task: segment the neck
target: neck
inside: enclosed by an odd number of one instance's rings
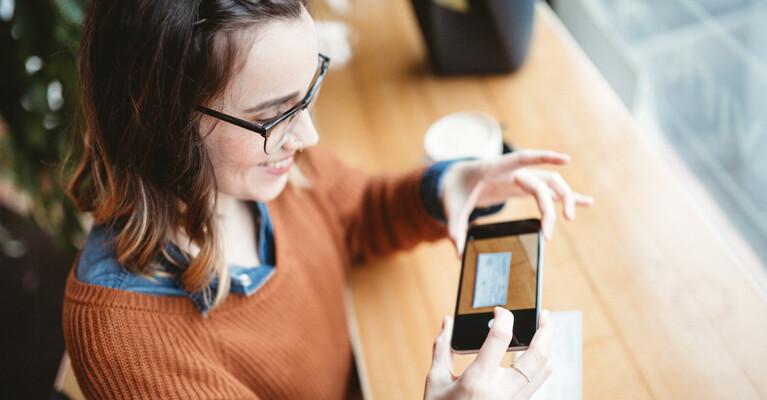
[[[218,227],[225,256],[228,263],[248,267],[257,266],[259,262],[257,251],[257,230],[252,212],[245,201],[220,192],[217,196],[216,214],[218,219]]]
[[[233,219],[232,213],[236,208],[238,200],[234,197],[224,193],[218,192],[216,196],[215,217],[217,220],[217,224],[220,237],[225,240],[227,222]],[[198,246],[190,240],[182,228],[176,232],[175,241],[177,246],[183,251],[194,257],[198,255],[200,250]]]
[[[216,210],[215,214],[218,219],[220,223],[232,217],[232,215],[237,206],[242,201],[232,196],[218,191],[216,198]]]
[[[244,201],[220,192],[216,196],[216,215],[220,241],[222,245],[227,262],[247,267],[259,265],[259,261],[256,246],[257,235],[253,215]],[[180,230],[176,235],[178,247],[194,257],[199,253],[199,248]]]

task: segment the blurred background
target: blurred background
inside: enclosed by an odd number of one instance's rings
[[[0,0],[0,306],[2,310],[2,323],[0,327],[0,398],[48,398],[53,392],[53,383],[64,349],[61,321],[61,309],[65,279],[82,236],[81,222],[72,203],[65,195],[59,179],[61,162],[69,150],[75,125],[78,90],[77,57],[81,32],[82,10],[86,0]]]
[[[733,231],[751,245],[747,250],[767,264],[767,157],[762,156],[767,150],[767,29],[763,22],[767,16],[767,3],[763,0],[553,0],[548,2],[639,123],[643,132],[669,142],[686,164],[679,166],[694,175],[728,217]],[[78,94],[77,58],[84,0],[0,0],[0,299],[2,310],[0,333],[0,398],[48,398],[53,396],[53,384],[64,350],[60,314],[65,279],[84,233],[85,220],[76,213],[60,182],[72,165],[64,163],[81,123],[76,111]],[[347,29],[329,24],[324,38],[337,53],[335,60],[353,58]],[[348,1],[326,0],[327,8],[338,11],[348,6]],[[461,1],[432,1],[437,7],[450,7]],[[413,1],[415,12],[426,1]]]
[[[763,156],[767,150],[767,28],[763,21],[767,16],[767,1],[757,0],[556,0],[553,7],[569,30],[638,121],[644,133],[661,135],[671,143],[700,182],[715,199],[740,234],[752,247],[763,263],[767,262],[767,157]]]

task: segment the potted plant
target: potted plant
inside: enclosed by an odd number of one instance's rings
[[[83,8],[87,0],[6,0],[0,2],[0,92],[0,140],[0,180],[28,198],[29,213],[37,224],[46,230],[65,254],[73,256],[77,241],[82,238],[82,230],[77,211],[60,183],[61,162],[71,148],[79,92],[78,59]]]

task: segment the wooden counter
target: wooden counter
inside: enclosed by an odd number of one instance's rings
[[[579,209],[575,222],[558,221],[556,234],[546,247],[543,306],[552,310],[583,310],[583,398],[767,398],[767,300],[763,269],[752,259],[725,220],[662,141],[637,129],[630,115],[544,2],[537,6],[533,43],[526,65],[515,74],[490,77],[438,78],[428,72],[426,51],[411,7],[407,0],[362,0],[353,2],[350,14],[344,17],[358,37],[354,58],[347,66],[330,69],[314,114],[322,143],[348,161],[372,171],[410,168],[423,161],[423,135],[431,123],[444,114],[464,109],[490,113],[506,126],[504,137],[522,147],[554,149],[572,155],[572,163],[559,171],[574,188],[597,198],[593,209]],[[367,397],[379,399],[421,399],[433,345],[444,315],[453,315],[460,263],[447,240],[356,268],[350,277],[350,318]],[[533,201],[514,200],[495,219],[517,219],[538,216]],[[458,357],[459,371],[472,360],[470,356]]]

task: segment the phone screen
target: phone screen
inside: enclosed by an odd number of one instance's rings
[[[511,310],[515,317],[514,336],[509,348],[522,349],[528,346],[536,330],[539,305],[539,276],[541,259],[540,248],[542,242],[537,219],[498,224],[472,227],[468,234],[465,250],[456,312],[453,344],[454,350],[477,351],[486,337],[492,323],[494,307],[498,306]]]

